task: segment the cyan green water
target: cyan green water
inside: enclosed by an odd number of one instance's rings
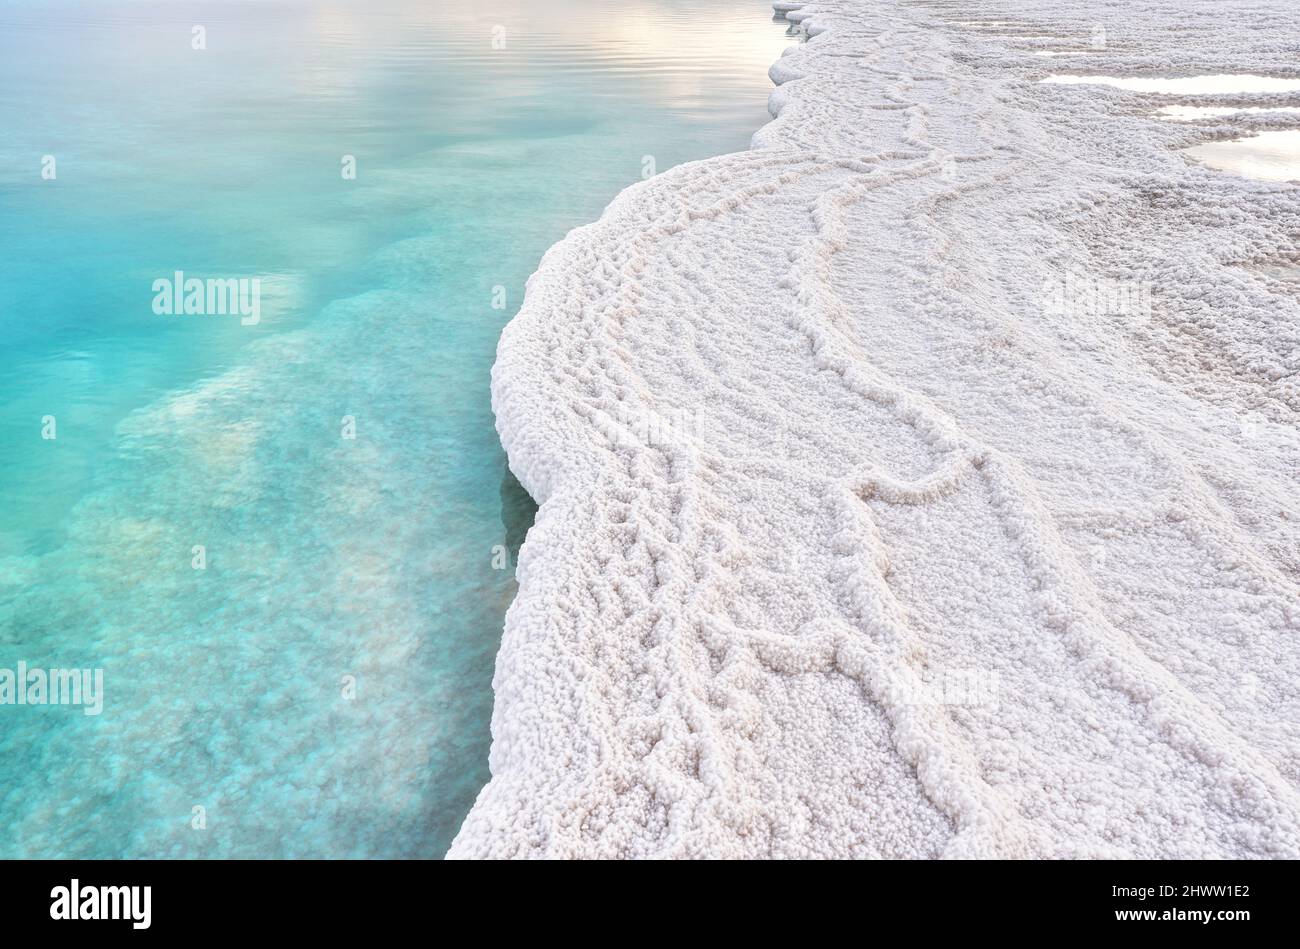
[[[743,147],[766,118],[767,68],[789,40],[763,0],[563,0],[457,4],[388,0],[227,0],[223,2],[0,0],[0,667],[102,667],[105,709],[96,717],[67,706],[0,706],[0,856],[441,856],[487,776],[492,669],[505,610],[514,593],[511,558],[532,517],[531,503],[508,473],[490,413],[488,374],[498,336],[543,251],[642,174],[650,155],[658,168]],[[156,315],[152,282],[180,270],[193,277],[260,279],[261,318]]]

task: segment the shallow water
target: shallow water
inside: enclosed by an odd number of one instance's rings
[[[1300,181],[1300,129],[1266,131],[1241,139],[1205,143],[1184,150],[1184,154],[1205,165],[1256,180],[1269,181]]]
[[[1277,280],[1289,283],[1300,282],[1300,264],[1281,263],[1283,264],[1267,264],[1257,265],[1255,269]]]
[[[399,0],[224,2],[0,2],[0,414],[0,667],[102,667],[106,702],[98,717],[67,707],[0,706],[0,856],[440,856],[486,777],[492,665],[514,584],[510,562],[531,520],[531,503],[507,472],[489,408],[488,375],[499,330],[518,307],[526,278],[548,245],[594,216],[623,185],[682,161],[743,148],[766,116],[767,68],[790,40],[763,1],[721,0],[704,17],[693,0],[498,2],[491,10]],[[260,318],[156,315],[152,282],[179,271],[193,277],[260,279]]]

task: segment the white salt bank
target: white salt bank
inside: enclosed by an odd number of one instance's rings
[[[1300,191],[1206,172],[1177,154],[1190,129],[1102,116],[1113,93],[1095,85],[1065,94],[1037,83],[1041,59],[971,54],[979,39],[915,2],[822,0],[793,14],[813,37],[775,65],[774,121],[756,134],[752,150],[674,168],[624,191],[599,219],[550,249],[501,339],[491,385],[499,432],[513,470],[541,507],[524,547],[496,670],[490,783],[482,790],[450,853],[462,857],[1300,857],[1300,438],[1300,295],[1235,263],[1289,258]],[[1261,0],[1227,10],[1217,2],[1007,0],[996,14],[1062,36],[1122,16],[1124,53],[1093,52],[1099,71],[1268,74],[1294,0]]]

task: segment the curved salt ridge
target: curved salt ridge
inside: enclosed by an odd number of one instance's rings
[[[542,507],[523,549],[494,682],[492,774],[450,856],[1300,856],[1300,588],[1297,494],[1300,308],[1265,279],[1226,265],[1281,253],[1298,192],[1216,177],[1173,154],[1197,133],[1105,114],[1106,95],[1057,98],[984,42],[907,5],[822,2],[786,13],[816,39],[773,65],[772,122],[754,136],[754,150],[679,167],[624,191],[598,220],[548,251],[499,347],[492,398],[511,467]],[[1046,290],[1080,264],[1111,279],[1150,282],[1149,313],[1043,312]],[[1269,35],[1286,13],[1262,6],[1222,27],[1210,8],[1194,12],[1204,66],[1269,67],[1245,37]],[[1132,18],[1152,25],[1127,38],[1156,57],[1169,30],[1156,7]],[[1063,14],[1045,0],[1019,6],[1039,26]],[[1095,53],[1099,68],[1130,68],[1130,52]],[[1244,61],[1214,62],[1221,48]]]

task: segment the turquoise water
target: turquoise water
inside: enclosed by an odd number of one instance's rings
[[[491,420],[487,377],[496,342],[542,252],[646,169],[743,148],[766,116],[767,68],[789,40],[763,0],[563,0],[460,5],[388,0],[274,0],[85,2],[0,0],[0,534],[0,668],[102,667],[105,708],[95,717],[68,706],[0,705],[0,857],[293,856],[439,857],[487,777],[492,668],[504,613],[514,593],[511,558],[532,518],[532,504],[509,475]],[[153,282],[173,275],[260,280],[260,318],[155,314]]]

